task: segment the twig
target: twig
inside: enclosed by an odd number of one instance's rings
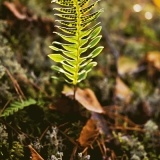
[[[50,97],[47,92],[46,92],[39,87],[39,86],[32,82],[20,75],[17,76],[26,83],[31,85],[42,92],[43,93],[48,97]]]
[[[105,151],[103,151],[103,149],[99,141],[97,139],[96,141],[102,154],[103,155],[105,155]]]
[[[63,131],[59,130],[61,133],[62,134],[70,140],[70,143],[71,141],[74,145],[78,145],[73,139],[66,135]]]
[[[80,153],[84,154],[88,149],[88,147],[85,147],[83,151]]]
[[[5,124],[13,130],[16,132],[14,133],[20,134],[18,133],[22,131],[18,131],[11,126],[10,124],[6,123]]]
[[[8,100],[0,112],[0,116],[1,115],[9,103],[10,103],[11,99],[9,100]]]
[[[146,131],[140,128],[133,127],[129,127],[117,126],[116,127],[110,126],[110,129],[122,130],[126,130],[135,131],[144,132],[142,133],[146,132]]]
[[[50,126],[48,126],[42,134],[40,138],[39,139],[40,142],[41,140],[46,132],[47,132]]]
[[[109,111],[107,111],[104,113],[110,117],[110,118],[115,119],[115,117],[118,117],[124,120],[125,121],[126,121],[131,125],[135,127],[139,127],[140,126],[136,124],[131,120],[127,117],[125,116],[123,116],[117,113],[113,113]]]
[[[58,126],[58,128],[63,127],[68,124],[69,124],[69,122],[65,122],[65,123]]]
[[[103,22],[100,16],[98,19],[99,22],[101,22],[102,30],[103,35],[106,41],[106,42],[110,48],[112,53],[113,53],[113,54],[115,58],[115,65],[116,67],[115,66],[116,70],[117,76],[119,76],[118,69],[118,63],[119,55],[120,55],[116,48],[114,46],[110,39],[109,35]]]
[[[20,101],[22,102],[23,101],[21,97],[22,96],[26,101],[26,98],[19,85],[17,82],[17,80],[15,79],[7,68],[5,68],[5,69],[11,80],[17,93],[19,96]]]
[[[77,151],[78,147],[77,144],[73,149],[70,160],[74,160],[74,157]]]

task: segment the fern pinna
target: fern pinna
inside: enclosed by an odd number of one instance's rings
[[[87,74],[93,67],[97,65],[97,63],[93,61],[94,56],[95,57],[102,51],[103,47],[101,46],[94,48],[100,40],[102,36],[99,34],[102,28],[97,22],[92,28],[87,27],[94,21],[98,18],[102,11],[103,10],[97,10],[99,11],[89,13],[95,6],[99,0],[98,0],[86,7],[90,0],[51,0],[56,3],[61,7],[52,8],[57,11],[56,16],[60,17],[60,19],[56,20],[60,25],[56,25],[63,33],[54,32],[68,43],[62,43],[55,41],[53,43],[54,46],[49,47],[55,51],[55,54],[50,54],[49,57],[56,62],[60,62],[63,66],[61,67],[55,65],[51,68],[62,73],[66,76],[65,81],[74,85],[75,85],[86,78]],[[88,55],[84,54],[88,49],[92,49]]]

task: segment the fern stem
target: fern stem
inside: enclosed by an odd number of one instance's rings
[[[75,84],[74,87],[73,98],[74,102],[76,99],[76,94],[77,86]]]
[[[76,7],[77,19],[77,27],[76,25],[77,29],[77,52],[76,63],[76,67],[75,71],[73,84],[77,85],[76,84],[78,83],[78,79],[79,65],[80,51],[80,45],[79,47],[80,43],[80,35],[79,37],[80,33],[80,24],[81,20],[80,15],[80,8],[78,4],[78,0],[74,2]],[[76,86],[74,86],[74,91],[75,89],[74,93],[76,90]],[[75,94],[74,97],[75,99]]]

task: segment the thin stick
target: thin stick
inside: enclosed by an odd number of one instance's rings
[[[103,22],[102,18],[98,17],[97,19],[100,23],[101,21],[102,31],[103,35],[106,41],[106,42],[108,45],[111,51],[112,52],[115,59],[115,63],[116,73],[117,75],[115,76],[119,76],[118,69],[118,61],[120,54],[116,48],[115,47],[110,38],[107,30]]]
[[[8,100],[7,102],[0,112],[0,116],[1,115],[10,102],[11,100],[12,99]]]
[[[31,85],[42,92],[43,93],[48,97],[50,97],[46,91],[41,89],[38,85],[30,81],[26,78],[22,76],[19,74],[18,73],[18,77],[22,80],[23,80],[24,83]]]
[[[39,139],[40,142],[41,140],[46,132],[47,132],[50,126],[48,126],[42,134],[40,138]]]
[[[26,101],[26,98],[18,83],[16,79],[15,79],[7,68],[5,68],[6,71],[11,80],[16,91],[18,95],[21,102],[23,102],[22,98],[20,97],[23,97]]]

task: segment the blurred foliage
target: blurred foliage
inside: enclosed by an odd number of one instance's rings
[[[75,155],[85,149],[79,146],[76,140],[92,113],[88,111],[79,104],[61,94],[61,92],[65,84],[56,80],[51,79],[51,76],[55,74],[50,67],[53,63],[47,56],[52,51],[47,47],[50,46],[53,40],[63,41],[52,33],[56,29],[55,26],[53,7],[49,0],[30,0],[26,1],[22,0],[1,0],[0,3],[0,116],[0,159],[3,160],[29,159],[30,153],[27,146],[31,144],[44,159],[58,157],[59,149],[63,154],[63,159],[75,159]],[[84,157],[78,157],[82,159],[89,155],[93,159],[98,156],[98,159],[130,159],[135,160],[140,159],[145,160],[149,159],[156,160],[160,159],[159,151],[160,147],[160,69],[160,61],[159,57],[160,53],[160,9],[157,4],[150,0],[124,1],[101,0],[97,8],[104,8],[104,12],[99,19],[103,27],[101,44],[105,47],[102,53],[96,59],[98,66],[96,66],[85,81],[78,85],[82,88],[88,87],[92,89],[100,103],[106,110],[107,115],[101,115],[103,120],[100,124],[105,126],[107,131],[106,135],[99,135],[92,148],[86,151]],[[10,108],[16,101],[21,109],[15,108],[15,112],[6,117],[2,117]],[[36,102],[24,106],[21,102],[25,102],[31,98]],[[139,13],[135,11],[135,3],[141,6]],[[58,130],[56,139],[53,126],[57,126]],[[57,150],[57,143],[60,144]],[[97,121],[97,126],[101,127]],[[117,50],[118,55],[114,54]],[[145,15],[150,15],[150,18]],[[127,97],[129,93],[129,100]]]

